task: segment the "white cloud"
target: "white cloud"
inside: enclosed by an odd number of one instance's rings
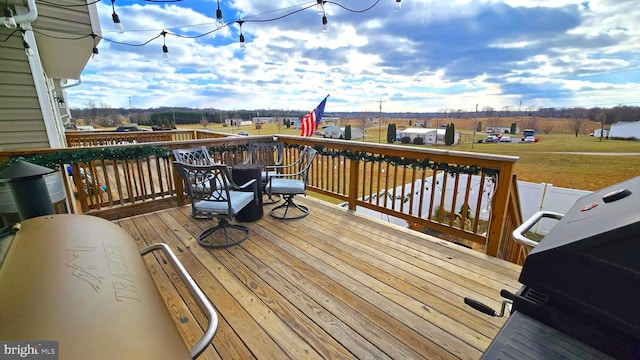
[[[82,85],[68,90],[71,107],[83,107],[88,101],[118,107],[145,107],[178,106],[229,109],[310,109],[328,93],[332,94],[326,111],[377,111],[378,99],[387,99],[384,111],[437,111],[443,109],[473,109],[476,104],[498,108],[515,105],[522,101],[524,106],[597,106],[603,104],[632,104],[637,102],[640,77],[639,31],[640,13],[634,0],[553,1],[539,0],[454,0],[443,2],[428,0],[404,0],[401,12],[393,13],[393,2],[384,1],[366,13],[354,13],[326,3],[329,33],[321,33],[321,20],[314,7],[273,22],[250,22],[276,17],[302,7],[296,0],[264,2],[238,0],[222,2],[225,19],[231,25],[215,31],[215,1],[156,4],[121,0],[116,9],[128,32],[119,35],[112,31],[111,5],[98,4],[104,37],[129,44],[141,44],[167,30],[166,42],[171,60],[162,62],[162,37],[152,40],[145,46],[127,46],[102,40],[99,47],[101,62],[89,62],[82,77]],[[233,23],[239,16],[244,18],[243,32],[247,40],[247,51],[239,51],[238,25]],[[366,8],[361,2],[343,2],[356,9]],[[207,33],[197,39],[187,37]]]

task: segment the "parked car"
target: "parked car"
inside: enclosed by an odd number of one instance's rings
[[[531,136],[526,136],[528,137],[525,137],[523,141],[528,143],[533,142],[537,142],[537,139],[535,137]]]
[[[511,141],[511,140],[510,136],[502,136],[499,140],[499,142],[506,142],[510,143]]]
[[[114,131],[119,132],[130,132],[141,131],[140,127],[139,129],[137,125],[138,124],[124,124],[120,126]]]
[[[242,130],[243,131],[240,131],[236,134],[239,135],[243,136],[247,136],[250,134],[246,131]]]
[[[489,135],[484,142],[489,143],[499,142],[499,138],[497,136],[493,135]]]

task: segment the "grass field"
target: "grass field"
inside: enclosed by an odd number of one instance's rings
[[[472,120],[456,125],[456,129],[461,130],[462,138],[460,145],[446,148],[455,150],[517,156],[521,158],[516,165],[516,174],[519,180],[537,183],[548,183],[560,187],[594,191],[640,175],[640,141],[600,139],[585,134],[577,137],[563,129],[557,119],[551,119],[555,132],[548,134],[535,134],[541,140],[537,143],[518,143],[519,136],[514,136],[514,143],[505,143],[479,144],[476,140],[485,138],[486,134],[478,132],[475,136],[476,143],[473,143]],[[235,134],[240,130],[245,130],[251,135],[277,134],[298,135],[300,130],[282,126],[278,129],[276,125],[266,124],[259,130],[251,126],[225,128],[217,124],[210,124],[207,129]],[[364,141],[378,143],[379,135],[384,143],[386,136],[386,124],[380,127],[374,126],[367,129],[367,135]],[[590,123],[590,129],[597,128],[597,124]],[[204,128],[194,124],[191,128]],[[358,126],[356,121],[352,121],[352,126]],[[635,155],[620,155],[623,154],[633,153]],[[443,145],[435,148],[445,148]],[[600,155],[606,152],[610,155]],[[506,124],[511,120],[505,119]]]

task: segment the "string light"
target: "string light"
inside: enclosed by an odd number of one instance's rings
[[[163,59],[164,61],[168,61],[169,59],[168,48],[166,45],[166,36],[167,32],[163,30],[161,34],[162,34],[163,38],[163,44],[162,48],[163,54]]]
[[[30,57],[34,55],[34,53],[26,39],[24,39],[26,31],[25,29],[20,28],[23,38],[23,45],[25,52],[26,55]]]
[[[240,30],[239,40],[240,44],[240,49],[242,50],[246,50],[245,38],[242,31],[242,24],[245,22],[242,20],[238,20],[237,23],[239,24]]]
[[[335,1],[317,0],[317,4],[311,4],[297,5],[292,7],[279,9],[278,11],[289,10],[285,14],[270,18],[264,19],[252,19],[265,14],[251,15],[242,20],[236,20],[240,27],[240,32],[239,36],[241,49],[246,50],[246,42],[242,27],[243,23],[247,22],[264,23],[277,21],[308,9],[317,5],[322,9],[323,21],[323,32],[326,19],[324,9],[326,4],[331,4],[353,13],[364,13],[376,7],[382,0],[373,0],[371,4],[363,9],[351,9]],[[119,45],[138,47],[144,46],[161,36],[165,37],[167,34],[186,39],[195,39],[204,37],[213,33],[221,29],[217,25],[215,29],[194,35],[186,35],[163,31],[157,35],[141,43],[130,43],[122,41],[118,41],[100,36],[101,39]],[[54,36],[49,33],[31,29],[29,30],[39,34],[43,37],[66,40],[79,40],[91,36],[94,40],[94,46],[92,52],[92,59],[99,62],[99,52],[97,48],[96,34],[79,35],[76,33],[69,33],[69,36]],[[119,17],[115,11],[115,0],[111,0],[113,13],[112,17],[119,33],[124,32],[124,28],[120,22]],[[60,8],[68,8],[80,5],[64,5],[51,2],[44,0],[38,0],[48,5]],[[179,2],[185,0],[143,0],[150,2]],[[190,27],[209,24],[195,24],[183,27]],[[93,0],[90,4],[97,3],[104,0]],[[218,20],[218,11],[216,11],[216,20]],[[221,15],[219,20],[223,21]],[[228,25],[223,23],[222,27]],[[218,6],[219,9],[219,0],[217,0]],[[163,54],[165,54],[164,49],[163,45]],[[219,14],[222,15],[221,9]],[[296,9],[290,10],[292,8]]]
[[[395,10],[397,13],[397,11],[401,10],[401,0],[394,0],[396,1],[395,4]]]
[[[64,97],[55,97],[56,100],[59,108],[64,109],[66,109],[66,104],[63,98]]]
[[[4,15],[5,19],[4,20],[4,24],[7,28],[11,29],[15,29],[17,26],[17,24],[13,16],[13,12],[7,5],[4,9]]]
[[[319,15],[324,15],[324,5],[325,1],[323,0],[317,0],[317,5],[316,10]]]
[[[326,15],[323,15],[322,20],[322,32],[328,32],[328,24]]]
[[[219,0],[217,2],[216,19],[216,24],[218,28],[220,28],[224,26],[224,23],[222,11],[220,8],[220,4]]]
[[[114,24],[114,28],[115,28],[117,32],[121,34],[125,32],[124,26],[121,24],[120,19],[118,15],[115,11],[115,0],[111,0],[112,4],[112,11],[113,11],[112,15],[112,19]]]
[[[23,45],[25,50],[25,54],[30,57],[34,55],[34,53],[29,44],[26,40],[23,39]]]
[[[97,47],[96,40],[97,35],[94,33],[91,34],[94,44],[94,46],[92,50],[92,56],[91,56],[93,61],[98,62],[99,60],[99,52]]]

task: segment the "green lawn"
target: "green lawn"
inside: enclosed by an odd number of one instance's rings
[[[582,135],[577,137],[570,134],[555,134],[549,135],[541,134],[539,143],[485,144],[474,144],[472,151],[471,144],[463,144],[457,147],[460,150],[517,156],[521,157],[516,166],[516,174],[520,180],[539,183],[544,182],[555,186],[585,190],[597,190],[640,175],[640,141],[600,139]],[[635,153],[638,155],[616,155],[616,153]],[[608,153],[611,155],[597,155],[600,153]]]

